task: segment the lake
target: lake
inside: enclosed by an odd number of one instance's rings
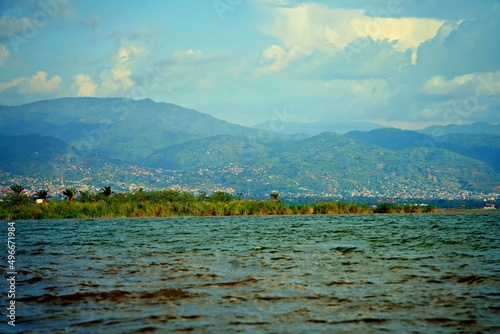
[[[188,332],[201,333],[379,333],[423,332],[427,333],[500,332],[500,214],[422,215],[365,215],[172,218],[168,219],[113,219],[112,220],[16,221],[17,280],[16,293],[16,332],[59,333]],[[4,314],[0,332],[13,332]],[[8,305],[7,295],[2,292],[2,310]],[[1,234],[7,241],[7,225],[4,221]],[[4,281],[3,291],[9,290]]]

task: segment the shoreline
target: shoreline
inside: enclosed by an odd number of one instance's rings
[[[490,209],[474,208],[470,209],[456,208],[449,208],[443,209],[439,208],[436,210],[436,214],[441,214],[439,213],[448,214],[500,214],[500,209]]]
[[[0,220],[12,221],[17,220],[78,219],[104,219],[149,218],[202,217],[280,216],[295,215],[340,215],[344,214],[355,215],[364,214],[368,215],[379,214],[493,214],[500,213],[499,209],[460,208],[438,208],[431,204],[405,204],[382,202],[376,205],[364,203],[346,202],[319,202],[296,204],[288,204],[279,199],[279,194],[275,193],[271,194],[274,199],[260,200],[246,200],[236,199],[229,193],[217,192],[210,196],[204,194],[198,196],[188,193],[175,190],[167,190],[147,192],[139,191],[135,193],[114,193],[109,189],[102,189],[110,191],[93,194],[82,192],[77,199],[75,189],[65,191],[66,200],[37,203],[31,198],[24,194],[12,194],[0,202]]]
[[[165,219],[188,218],[237,218],[246,217],[285,217],[308,216],[384,216],[391,215],[395,216],[399,215],[403,216],[410,215],[484,215],[500,215],[500,210],[468,209],[438,209],[434,212],[428,212],[406,213],[402,212],[380,213],[369,212],[351,213],[308,213],[286,214],[252,214],[240,215],[236,214],[232,215],[206,215],[184,214],[157,216],[153,215],[129,216],[109,216],[65,217],[42,218],[34,219],[7,219],[1,218],[0,220],[5,222],[14,221],[56,221],[65,220],[69,221],[76,220],[103,220],[124,219],[128,220],[143,219]]]

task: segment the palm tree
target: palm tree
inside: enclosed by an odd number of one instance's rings
[[[111,196],[114,192],[112,191],[110,186],[106,186],[108,187],[103,187],[101,190],[101,194],[107,197]]]
[[[63,191],[63,195],[67,197],[68,201],[74,201],[76,200],[75,195],[76,197],[76,192],[75,188],[70,188]]]
[[[280,193],[276,193],[272,192],[270,196],[277,202],[278,202],[279,194]]]
[[[42,200],[42,204],[45,204],[47,200],[47,198],[49,198],[52,196],[48,195],[48,192],[44,190],[37,190],[35,194],[35,199],[40,199]]]
[[[20,185],[19,184],[15,184],[17,185],[10,186],[10,191],[15,195],[21,195],[25,193],[26,189]]]
[[[96,200],[96,196],[95,196],[88,191],[79,191],[80,195],[80,202],[84,203],[91,202],[95,202]]]
[[[25,188],[18,184],[15,185],[11,186],[10,185],[8,200],[11,204],[16,205],[22,205],[26,204],[30,202],[30,200],[28,200],[27,191]]]
[[[237,193],[238,197],[238,201],[241,201],[242,199],[242,197],[243,193]]]

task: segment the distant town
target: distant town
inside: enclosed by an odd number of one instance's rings
[[[280,185],[279,176],[273,175],[261,168],[231,165],[219,168],[201,168],[196,171],[183,171],[147,168],[127,165],[127,168],[109,165],[104,171],[93,173],[81,166],[72,166],[75,170],[79,169],[84,177],[75,180],[56,177],[50,180],[36,177],[26,177],[14,176],[7,173],[0,174],[0,198],[7,196],[11,185],[20,184],[28,190],[28,194],[32,195],[37,191],[42,189],[48,192],[52,199],[57,200],[65,198],[62,193],[65,189],[73,188],[78,192],[97,193],[103,186],[111,186],[115,192],[132,193],[141,189],[145,191],[168,189],[172,189],[191,193],[195,195],[220,191],[235,195],[242,192],[244,199],[267,199],[271,192],[278,192],[282,200],[289,203],[308,202],[312,200],[347,201],[367,202],[368,203],[417,201],[421,203],[428,201],[436,201],[475,202],[493,206],[500,201],[500,189],[489,193],[439,186],[432,186],[409,181],[405,183],[391,181],[389,177],[378,182],[384,184],[380,189],[372,189],[369,185],[357,185],[347,190],[342,181],[330,180],[326,174],[324,181],[336,185],[327,191],[314,189],[306,184],[290,184]]]

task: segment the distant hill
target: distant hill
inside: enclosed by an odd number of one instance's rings
[[[206,168],[221,167],[230,164],[246,164],[255,160],[261,161],[266,158],[271,150],[271,148],[259,140],[246,138],[223,135],[220,135],[175,145],[156,151],[144,160],[143,165],[151,167],[158,167],[168,169],[178,169],[182,170],[196,168]],[[289,147],[292,143],[288,142]]]
[[[36,134],[55,137],[68,143],[83,153],[95,154],[137,163],[155,151],[168,146],[216,135],[230,135],[248,137],[262,136],[259,131],[219,120],[209,115],[168,103],[157,103],[149,99],[135,101],[123,98],[63,98],[54,100],[42,101],[14,107],[0,106],[0,134],[13,135]]]
[[[442,137],[436,137],[435,139],[438,144],[438,146],[450,151],[475,159],[486,162],[492,166],[496,171],[500,172],[500,135],[481,134],[459,133],[451,133]]]
[[[400,150],[413,147],[417,147],[431,138],[428,136],[414,131],[397,129],[395,128],[386,128],[384,129],[378,129],[367,132],[357,131],[347,133],[346,136],[355,140],[376,145],[393,150]]]
[[[360,187],[369,186],[382,192],[384,188],[397,188],[410,181],[423,186],[429,186],[441,184],[458,188],[477,189],[488,189],[499,185],[498,176],[491,167],[486,163],[439,148],[419,148],[411,139],[428,139],[429,137],[415,132],[392,129],[383,129],[385,133],[399,135],[397,139],[388,135],[384,137],[377,129],[369,133],[383,139],[379,142],[352,138],[356,133],[350,133],[351,136],[326,133],[306,139],[292,142],[288,141],[278,141],[263,143],[253,139],[245,139],[228,136],[217,136],[173,146],[157,151],[144,161],[146,165],[157,168],[184,170],[191,170],[201,168],[220,168],[224,166],[231,165],[263,170],[277,178],[282,178],[283,183],[289,187],[313,189],[319,192],[329,190],[336,192],[353,191]],[[397,145],[388,145],[388,143],[397,143]]]
[[[476,122],[476,123],[464,125],[453,125],[439,126],[441,125],[430,126],[418,131],[427,135],[436,136],[444,136],[444,135],[461,133],[466,134],[479,134],[500,135],[500,124],[496,124],[496,125],[484,122]]]
[[[419,132],[407,130],[392,129],[379,129],[366,132],[357,131],[346,134],[347,137],[370,144],[374,144],[392,150],[400,150],[410,148],[441,148],[474,159],[485,162],[493,167],[496,171],[500,171],[500,135],[464,133],[449,133],[439,137],[435,137]],[[476,127],[464,127],[459,126],[454,129],[469,129],[470,131],[482,129],[492,129],[488,126]]]
[[[77,156],[76,150],[66,143],[53,137],[42,136],[35,134],[21,136],[12,136],[0,135],[0,163],[1,169],[7,172],[20,175],[31,175],[35,176],[40,175],[52,176],[53,174],[51,170],[58,163],[65,164],[65,158],[73,158]]]
[[[422,198],[456,195],[460,191],[483,192],[487,193],[500,188],[500,136],[494,134],[452,133],[439,137],[420,132],[390,128],[379,128],[368,131],[353,131],[343,134],[322,131],[318,134],[289,135],[264,129],[248,128],[219,120],[205,114],[168,103],[157,103],[149,99],[137,101],[118,98],[64,98],[13,107],[0,106],[0,187],[25,179],[26,186],[39,187],[50,185],[54,189],[72,184],[79,187],[111,185],[120,189],[179,187],[186,190],[231,189],[264,196],[271,191],[280,191],[291,196],[319,196],[336,198],[357,196],[380,197],[403,197],[414,196]],[[481,128],[488,129],[492,127],[482,124]],[[321,131],[317,123],[313,130]],[[363,124],[368,127],[377,125]]]
[[[344,134],[353,131],[367,131],[379,128],[383,128],[384,126],[375,123],[365,122],[328,122],[322,121],[318,122],[302,123],[289,122],[277,120],[271,120],[255,125],[254,128],[267,130],[285,134],[299,134],[301,133],[313,136],[326,132],[331,132],[339,134]]]

